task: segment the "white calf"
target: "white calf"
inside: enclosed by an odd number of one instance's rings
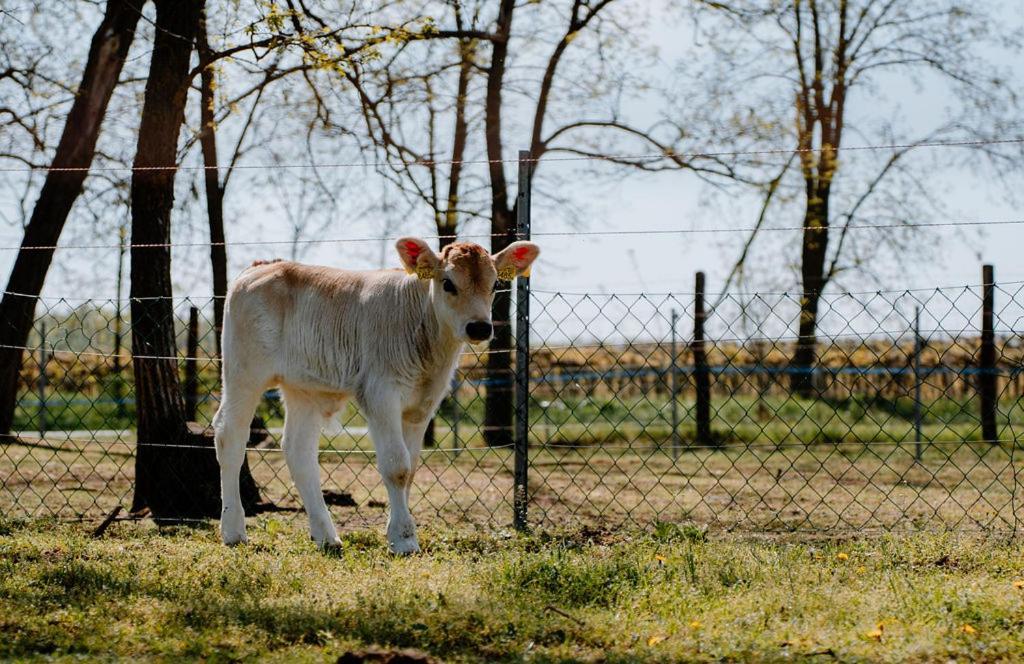
[[[217,453],[221,468],[222,500],[221,534],[226,545],[246,541],[244,516],[239,489],[239,477],[251,420],[263,392],[274,385],[282,389],[286,411],[283,447],[289,469],[309,517],[311,537],[323,547],[340,543],[322,495],[318,461],[318,442],[323,423],[354,397],[365,415],[391,505],[386,537],[393,552],[406,554],[419,551],[415,525],[409,510],[409,492],[427,426],[446,391],[464,342],[484,342],[492,336],[491,307],[499,273],[505,280],[526,272],[540,250],[530,242],[515,242],[493,257],[476,244],[455,243],[437,255],[419,238],[403,238],[396,244],[405,271],[350,271],[279,261],[255,263],[238,277],[227,296],[223,334],[223,388],[221,405],[214,419]]]

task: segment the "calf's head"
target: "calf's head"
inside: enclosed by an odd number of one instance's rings
[[[397,240],[396,246],[403,265],[408,272],[430,282],[430,296],[439,321],[453,332],[460,340],[475,343],[488,341],[493,333],[491,311],[495,290],[500,287],[500,281],[509,281],[517,275],[528,275],[530,266],[539,254],[537,245],[524,241],[514,242],[495,255],[491,255],[481,246],[471,243],[454,243],[446,246],[438,256],[422,239],[409,237]]]

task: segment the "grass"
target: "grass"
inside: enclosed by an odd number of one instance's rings
[[[730,443],[798,441],[805,443],[828,442],[915,441],[913,400],[906,397],[888,399],[853,396],[842,399],[806,399],[783,394],[758,395],[713,392],[711,418],[719,442]],[[580,396],[567,390],[562,394],[530,397],[531,440],[537,444],[554,441],[593,444],[642,440],[665,441],[671,438],[670,401],[665,393],[654,391],[645,395]],[[43,420],[48,430],[131,430],[135,424],[135,405],[129,398],[120,411],[110,392],[50,391],[44,410],[35,395],[22,393],[14,415],[14,430],[35,431]],[[922,402],[921,433],[925,440],[942,442],[982,440],[978,398],[972,395],[962,398],[942,397]],[[483,446],[484,401],[482,392],[463,390],[457,403],[446,401],[439,417],[441,443],[448,446]],[[1007,393],[999,404],[1000,439],[1014,440],[1014,431],[1024,428],[1024,408]],[[680,431],[683,438],[693,438],[695,404],[692,396],[683,396],[677,403]],[[279,400],[263,399],[257,414],[271,428],[283,427],[283,406]],[[324,447],[371,447],[364,433],[351,435],[333,434],[324,437]],[[366,421],[352,402],[337,418],[346,426],[364,432]],[[198,406],[197,421],[208,425],[216,411],[217,401],[207,394]],[[458,440],[451,429],[458,428]]]
[[[93,540],[82,526],[42,521],[0,524],[0,658],[63,660],[86,658],[330,660],[376,643],[383,648],[415,648],[447,661],[825,661],[1014,661],[1024,657],[1024,588],[1024,562],[1018,542],[948,534],[893,535],[844,541],[777,541],[710,538],[699,528],[661,524],[649,532],[574,532],[548,536],[424,528],[424,554],[409,558],[389,557],[378,529],[345,533],[341,554],[322,554],[290,523],[265,518],[250,525],[251,544],[230,549],[220,546],[212,528],[158,530],[135,523],[114,524],[103,539]]]

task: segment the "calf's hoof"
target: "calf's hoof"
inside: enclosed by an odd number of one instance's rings
[[[416,554],[420,552],[420,548],[416,536],[402,538],[389,541],[389,549],[394,555],[405,556]]]
[[[310,538],[322,549],[336,549],[341,547],[341,541],[334,526],[329,517],[315,517],[310,519]]]
[[[231,546],[247,542],[244,512],[240,509],[226,508],[222,512],[220,523],[220,529],[222,541],[225,545]]]
[[[343,547],[341,540],[336,534],[335,536],[321,539],[312,538],[318,547],[326,551],[340,551]]]
[[[230,532],[222,529],[221,536],[223,544],[230,546],[235,546],[249,542],[244,531],[240,532]]]

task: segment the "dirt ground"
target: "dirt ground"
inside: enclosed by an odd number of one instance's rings
[[[914,460],[912,444],[731,445],[720,449],[680,449],[675,461],[671,450],[639,445],[570,446],[550,445],[530,449],[529,522],[536,527],[613,527],[625,524],[648,526],[662,520],[743,532],[800,532],[929,529],[1014,531],[1022,499],[1018,486],[1024,473],[1024,452],[980,443],[936,443],[925,447],[920,462]],[[115,438],[105,441],[41,440],[0,446],[0,508],[9,518],[101,519],[118,505],[130,505],[134,473],[133,442]],[[511,449],[426,450],[413,492],[413,508],[419,522],[504,528],[512,523],[513,453]],[[350,495],[355,504],[331,506],[340,527],[356,529],[385,523],[387,496],[377,474],[372,451],[324,449],[320,457],[325,492]],[[280,449],[250,450],[249,465],[265,499],[285,509],[281,518],[303,517]]]

